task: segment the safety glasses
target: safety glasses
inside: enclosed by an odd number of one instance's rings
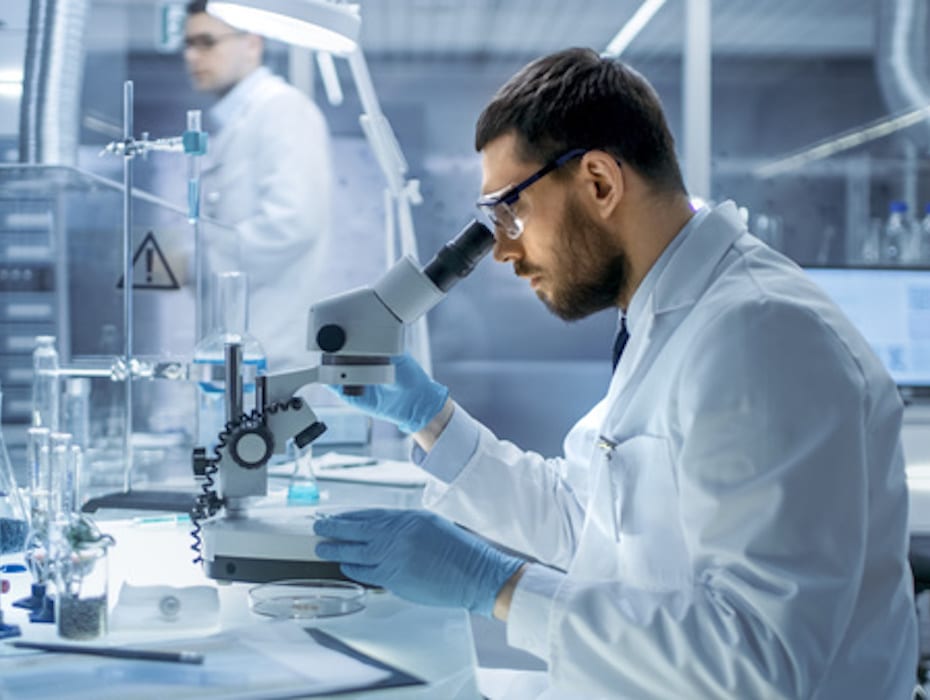
[[[481,212],[485,214],[494,227],[495,235],[501,230],[511,239],[515,240],[521,236],[524,228],[524,220],[515,213],[515,206],[521,193],[544,176],[556,170],[572,160],[585,154],[589,150],[578,148],[569,151],[548,163],[518,184],[484,195],[477,200],[476,205]]]
[[[203,52],[211,50],[224,40],[231,38],[245,36],[245,32],[238,31],[218,35],[206,34],[197,34],[184,37],[183,45],[185,50],[199,51]]]

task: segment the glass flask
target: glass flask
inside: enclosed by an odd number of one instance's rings
[[[53,431],[58,429],[59,411],[59,356],[55,346],[56,340],[54,336],[37,336],[35,340],[35,347],[33,355],[32,425],[36,427],[46,427]]]
[[[211,451],[218,445],[218,436],[226,424],[225,391],[225,344],[232,342],[242,343],[243,395],[242,407],[247,413],[254,407],[255,395],[255,376],[266,371],[266,360],[264,350],[256,339],[248,333],[248,288],[247,275],[241,271],[220,273],[216,276],[214,302],[216,325],[213,331],[195,346],[192,371],[197,383],[197,444]]]
[[[292,438],[286,442],[287,461],[293,464],[293,469],[287,493],[287,504],[292,505],[314,505],[320,502],[320,493],[313,469],[312,462],[312,445],[307,445],[303,448],[298,447]]]

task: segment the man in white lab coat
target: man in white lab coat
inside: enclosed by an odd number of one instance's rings
[[[207,259],[212,272],[240,269],[248,273],[250,285],[249,329],[263,345],[272,372],[308,364],[311,359],[306,350],[306,319],[310,305],[322,292],[320,285],[327,254],[330,224],[331,166],[328,128],[319,109],[309,98],[262,66],[263,40],[259,35],[239,31],[210,14],[205,0],[188,3],[184,58],[195,87],[220,98],[208,115],[219,133],[211,140],[202,176],[204,214],[234,227],[239,236],[212,236],[207,243]]]
[[[422,603],[462,606],[506,621],[508,642],[547,661],[550,696],[587,698],[908,699],[913,689],[918,647],[907,548],[907,496],[899,432],[902,408],[895,386],[863,338],[796,265],[749,234],[731,202],[712,209],[691,209],[659,100],[646,80],[620,62],[577,48],[534,61],[500,89],[479,119],[475,144],[483,156],[483,205],[495,225],[495,259],[511,264],[552,311],[569,321],[615,305],[620,313],[616,366],[605,398],[567,435],[564,457],[547,459],[502,440],[474,420],[409,358],[400,358],[395,386],[371,388],[354,402],[412,432],[419,446],[413,457],[432,475],[422,511],[367,510],[330,517],[316,523],[319,555],[341,562],[345,574]],[[526,556],[503,554],[449,521],[461,524]]]

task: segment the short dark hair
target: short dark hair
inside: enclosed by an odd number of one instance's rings
[[[206,13],[208,0],[192,0],[187,3],[186,10],[187,15],[190,16],[202,13]]]
[[[518,157],[528,162],[546,163],[572,148],[595,148],[604,150],[631,167],[660,190],[685,192],[685,188],[675,152],[674,139],[667,124],[659,98],[652,86],[637,72],[617,59],[602,57],[591,49],[571,48],[540,58],[527,65],[502,86],[482,112],[476,125],[475,144],[477,152],[497,138],[511,132],[517,136]]]

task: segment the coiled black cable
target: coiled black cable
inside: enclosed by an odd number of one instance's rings
[[[214,487],[216,482],[215,476],[219,470],[219,464],[222,458],[222,453],[234,431],[246,422],[260,420],[265,412],[272,415],[283,410],[298,410],[302,405],[302,399],[292,396],[289,400],[271,403],[261,411],[257,409],[243,414],[235,421],[227,422],[219,434],[217,444],[214,448],[214,457],[207,461],[201,486],[201,493],[197,494],[190,515],[192,526],[191,535],[194,541],[191,547],[196,556],[192,561],[195,565],[203,562],[202,550],[203,544],[202,533],[203,523],[217,513],[224,506],[224,499],[220,498]]]

